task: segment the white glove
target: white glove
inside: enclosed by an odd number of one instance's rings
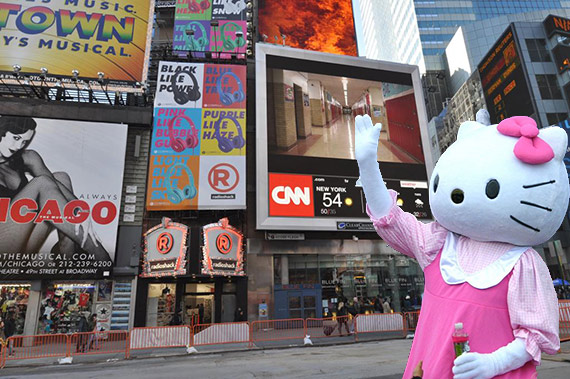
[[[377,160],[377,156],[378,142],[382,125],[379,123],[373,126],[371,118],[367,115],[363,116],[356,116],[355,121],[355,156],[358,163],[360,173],[360,177],[357,183],[362,185],[365,195],[368,207],[375,218],[380,218],[388,214],[393,204],[393,201],[388,192],[380,172]]]
[[[452,371],[454,375],[453,379],[485,379],[494,377],[522,367],[527,362],[533,358],[526,350],[524,339],[516,338],[515,340],[491,353],[487,354],[473,353],[465,353],[454,360],[454,365]]]

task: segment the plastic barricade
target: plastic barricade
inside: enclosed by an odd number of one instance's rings
[[[250,343],[250,327],[249,322],[235,322],[233,323],[199,324],[194,326],[193,331],[193,337],[192,346],[225,344],[237,344]]]
[[[129,350],[128,356],[130,356],[130,351],[134,350],[153,349],[163,348],[186,347],[191,345],[191,329],[187,326],[165,326],[163,327],[149,327],[133,328],[130,333]]]
[[[20,336],[13,336],[7,339],[5,348],[6,352],[6,361],[22,359],[31,359],[51,357],[64,357],[68,356],[69,339],[69,335],[63,334],[46,334],[44,335]]]
[[[310,318],[306,319],[306,334],[310,335],[311,339],[319,338],[336,337],[350,335],[354,333],[354,317],[352,320],[347,316],[336,316],[338,317],[324,318]]]
[[[570,341],[570,300],[559,300],[559,333],[560,341],[562,342],[566,341]]]
[[[78,355],[101,354],[109,354],[124,353],[126,358],[128,357],[127,352],[128,351],[129,335],[127,331],[97,331],[99,332],[77,333],[72,334],[70,338],[70,355],[74,356]]]
[[[371,314],[365,315],[359,314],[355,319],[355,329],[356,339],[358,340],[361,334],[370,333],[374,333],[379,334],[380,337],[389,337],[391,336],[396,337],[405,335],[404,315],[400,313],[378,313],[376,314]]]
[[[296,339],[300,339],[302,341],[306,334],[306,328],[305,319],[285,319],[273,320],[253,321],[251,324],[251,338],[252,343],[278,341],[288,341]]]

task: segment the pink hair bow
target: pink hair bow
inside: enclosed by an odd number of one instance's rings
[[[524,116],[515,116],[503,120],[498,125],[497,129],[501,134],[514,137],[520,137],[519,141],[515,144],[514,153],[517,158],[523,162],[530,164],[541,164],[550,161],[554,156],[554,152],[548,143],[538,137],[539,131],[535,122],[532,118]]]

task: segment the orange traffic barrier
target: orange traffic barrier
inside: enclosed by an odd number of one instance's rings
[[[305,319],[285,319],[273,320],[253,321],[251,324],[251,342],[264,341],[274,341],[304,338],[306,334],[306,328]]]
[[[568,341],[570,340],[570,300],[559,300],[559,318],[560,316],[559,325],[559,336],[561,342]]]
[[[344,335],[350,335],[354,333],[354,318],[350,320],[348,316],[335,316],[337,317],[325,318],[310,318],[306,319],[306,334],[310,335],[310,339],[317,338],[336,337]],[[338,332],[334,332],[338,329]]]
[[[6,349],[4,341],[0,337],[0,369],[5,367],[6,353]]]
[[[404,316],[400,313],[376,313],[374,314],[359,314],[355,319],[355,328],[356,338],[358,341],[358,335],[365,333],[394,332],[400,332],[405,333]]]
[[[124,353],[127,359],[128,344],[129,340],[127,331],[97,331],[99,332],[77,333],[71,334],[69,351],[70,355],[106,354],[113,353]]]
[[[193,327],[192,346],[221,344],[240,343],[250,343],[250,327],[249,322],[234,322],[232,323],[198,324]]]
[[[412,312],[406,312],[404,313],[404,317],[406,324],[406,329],[411,332],[415,332],[419,319],[420,311],[416,311]]]
[[[183,325],[181,326],[147,327],[133,328],[130,334],[130,341],[128,347],[129,353],[126,355],[130,355],[131,350],[162,348],[183,347],[191,345],[191,329],[187,326]]]
[[[22,359],[30,359],[50,357],[64,357],[68,356],[69,335],[63,334],[47,334],[43,335],[21,336],[13,336],[8,338],[5,345],[6,355],[6,361]]]

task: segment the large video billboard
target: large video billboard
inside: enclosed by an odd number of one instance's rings
[[[33,118],[1,116],[0,124],[0,277],[6,278],[51,277],[71,277],[93,278],[108,275],[112,269],[115,254],[125,155],[127,131],[127,125]]]
[[[311,1],[295,0],[289,1],[259,0],[258,5],[258,30],[260,36],[267,35],[267,42],[280,44],[284,43],[288,46],[308,50],[347,55],[357,56],[356,34],[354,26],[352,0],[331,0]]]
[[[78,70],[81,78],[98,78],[98,72],[103,72],[111,84],[120,84],[140,82],[146,79],[146,67],[150,45],[150,34],[154,0],[82,1],[76,0],[49,0],[37,1],[3,0],[0,4],[0,72],[11,74],[15,65],[20,65],[23,73],[39,74],[42,67],[46,67],[52,77],[72,77],[72,70]]]
[[[199,1],[193,0],[178,0],[176,4],[173,40],[173,50],[181,55],[186,55],[190,52],[196,57],[204,57],[204,52],[222,52],[226,54],[220,54],[220,58],[229,58],[231,53],[237,54],[237,57],[245,59],[245,54],[247,47],[247,8],[245,0],[216,0],[212,1],[206,0]]]
[[[478,67],[485,99],[492,123],[497,123],[506,118],[513,116],[531,116],[534,112],[532,97],[529,91],[529,87],[524,70],[520,52],[514,36],[513,28],[509,27],[481,61]]]
[[[160,62],[155,100],[153,130],[147,199],[146,205],[148,210],[211,209],[245,209],[245,179],[246,129],[245,92],[246,66],[171,62]]]
[[[255,54],[258,62],[256,74],[257,176],[257,229],[308,230],[373,230],[365,208],[366,204],[362,189],[356,186],[358,168],[354,156],[354,116],[368,114],[374,122],[384,124],[379,142],[378,159],[387,187],[398,191],[398,205],[419,218],[430,219],[427,167],[433,167],[427,135],[427,122],[417,67],[306,51],[259,43]]]

